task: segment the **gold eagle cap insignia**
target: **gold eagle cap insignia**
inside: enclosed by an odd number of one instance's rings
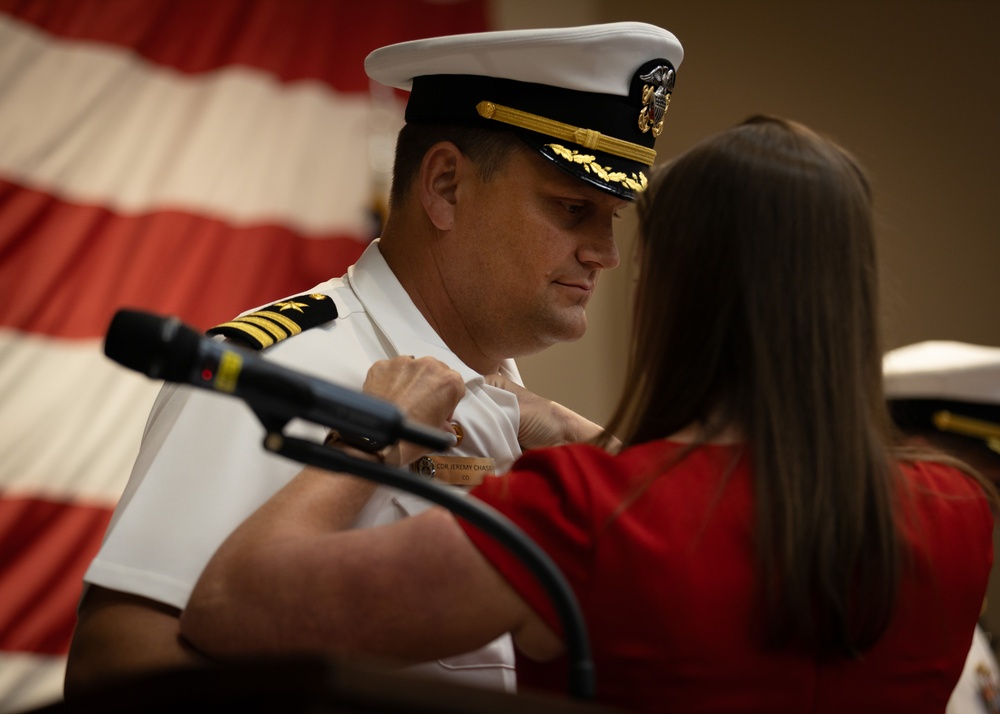
[[[675,84],[675,70],[669,64],[657,66],[647,73],[640,75],[639,79],[646,83],[643,87],[641,95],[642,107],[639,114],[638,125],[641,132],[652,131],[653,137],[658,137],[662,131],[665,114],[669,106],[670,100]]]

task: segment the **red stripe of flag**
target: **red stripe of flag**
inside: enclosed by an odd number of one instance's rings
[[[479,31],[487,28],[486,0],[458,0],[451,2],[411,0],[368,0],[363,3],[334,2],[330,0],[215,0],[125,0],[0,0],[0,11],[66,39],[104,42],[126,47],[151,61],[188,73],[201,73],[236,64],[258,68],[273,73],[284,81],[318,79],[341,91],[367,91],[369,84],[361,63],[368,52],[382,45],[430,36]]]
[[[0,498],[0,592],[0,650],[32,652],[39,654],[62,654],[67,651],[75,621],[76,606],[81,591],[83,574],[98,550],[112,512],[107,508],[34,499]]]
[[[0,180],[0,292],[8,297],[0,301],[0,325],[22,331],[72,339],[102,337],[114,312],[122,306],[175,315],[203,330],[258,305],[306,290],[332,277],[340,276],[366,247],[353,237],[305,238],[280,225],[233,227],[222,221],[179,211],[161,211],[124,217],[101,207],[74,204]]]

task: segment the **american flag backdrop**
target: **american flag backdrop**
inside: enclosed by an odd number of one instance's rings
[[[370,85],[362,69],[363,57],[376,46],[409,39],[487,29],[487,0],[0,0],[0,711],[16,711],[58,699],[83,571],[93,556],[131,468],[149,408],[160,385],[105,359],[102,339],[113,313],[122,306],[170,314],[203,329],[254,306],[303,290],[343,272],[378,230],[395,132],[401,123],[402,98]]]

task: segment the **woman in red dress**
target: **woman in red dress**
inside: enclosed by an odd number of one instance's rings
[[[647,712],[942,712],[961,671],[984,597],[991,562],[994,490],[974,473],[941,456],[894,450],[882,389],[874,225],[869,181],[853,157],[835,144],[792,122],[759,116],[698,145],[657,172],[640,204],[641,257],[631,354],[622,400],[606,431],[495,376],[489,380],[519,395],[522,441],[530,450],[506,476],[487,480],[472,492],[519,524],[560,566],[580,602],[593,644],[598,701]],[[204,574],[182,619],[182,633],[213,656],[295,652],[354,653],[417,662],[471,649],[507,631],[515,638],[521,687],[565,690],[564,639],[559,618],[535,580],[495,541],[440,508],[383,528],[349,531],[354,514],[372,487],[361,480],[307,469],[227,540]],[[460,378],[430,359],[398,359],[373,366],[365,391],[396,400],[412,418],[442,426],[465,390]],[[394,464],[411,463],[421,452],[404,444],[380,454]]]

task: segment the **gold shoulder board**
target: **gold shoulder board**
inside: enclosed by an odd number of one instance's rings
[[[208,335],[223,335],[255,350],[263,349],[289,337],[311,328],[337,319],[338,313],[334,300],[325,294],[315,293],[290,298],[280,301],[256,311],[240,316],[231,321],[215,326],[207,331]]]

